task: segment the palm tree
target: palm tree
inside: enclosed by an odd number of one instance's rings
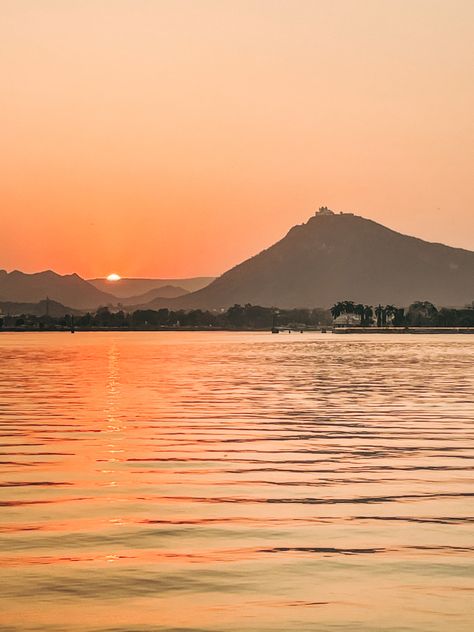
[[[399,327],[403,325],[404,321],[404,308],[396,308],[395,311],[394,317],[392,322],[394,326]]]
[[[380,303],[375,309],[375,313],[377,321],[377,327],[381,327],[382,325],[384,309]]]
[[[366,305],[364,307],[364,320],[365,326],[369,326],[372,324],[373,314],[373,310],[372,306]]]
[[[354,307],[354,313],[359,316],[360,316],[360,321],[361,327],[365,325],[364,315],[365,317],[365,309],[363,304],[356,304]]]
[[[343,303],[339,302],[337,302],[331,307],[330,311],[334,319],[335,319],[343,313]]]
[[[391,320],[393,324],[393,319],[395,316],[397,311],[394,305],[387,305],[385,308],[386,318],[392,319]]]
[[[343,307],[343,312],[346,313],[350,314],[354,313],[355,305],[353,301],[343,301],[342,305]]]

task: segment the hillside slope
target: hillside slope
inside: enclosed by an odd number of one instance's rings
[[[72,315],[80,315],[82,312],[63,305],[53,300],[44,300],[37,303],[0,302],[0,316],[17,316],[23,314],[31,315],[40,317],[48,315],[55,318],[59,318],[63,317],[67,314]]]
[[[170,301],[154,301],[154,307],[159,305],[175,308],[224,308],[236,303],[251,303],[265,306],[292,307],[328,307],[337,301],[346,299],[372,304],[381,302],[407,305],[416,300],[428,300],[439,305],[462,305],[474,299],[474,252],[445,246],[398,233],[375,222],[352,214],[335,214],[325,210],[312,217],[305,224],[294,226],[283,239],[264,251],[231,269],[204,289]]]
[[[120,300],[121,304],[125,306],[140,306],[144,304],[149,304],[156,299],[162,299],[175,298],[189,294],[189,292],[183,288],[171,285],[166,285],[150,290],[142,295],[128,297]]]

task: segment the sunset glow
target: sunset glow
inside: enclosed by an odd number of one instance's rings
[[[474,440],[474,190],[472,183],[474,127],[474,1],[467,0],[0,0],[0,445],[0,584],[3,588],[0,632],[132,632],[225,632],[465,632],[472,629],[472,555],[469,452]]]
[[[470,249],[474,248],[474,190],[471,183],[471,135],[474,85],[472,79],[474,2],[425,0],[395,2],[386,0],[298,1],[182,2],[138,0],[67,2],[25,0],[0,3],[1,138],[0,192],[4,214],[0,236],[1,267],[33,272],[49,268],[91,279],[120,266],[124,276],[171,278],[219,274],[269,246],[322,205],[355,212],[401,232]]]

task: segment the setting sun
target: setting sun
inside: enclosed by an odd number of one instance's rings
[[[109,281],[113,282],[121,280],[121,278],[118,274],[114,273],[110,273],[106,278],[108,282]]]

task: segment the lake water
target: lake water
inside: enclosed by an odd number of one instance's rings
[[[176,332],[78,333],[0,333],[0,544],[1,584],[0,631],[143,632],[374,632],[382,631],[471,632],[474,628],[473,532],[474,336],[363,335]]]

